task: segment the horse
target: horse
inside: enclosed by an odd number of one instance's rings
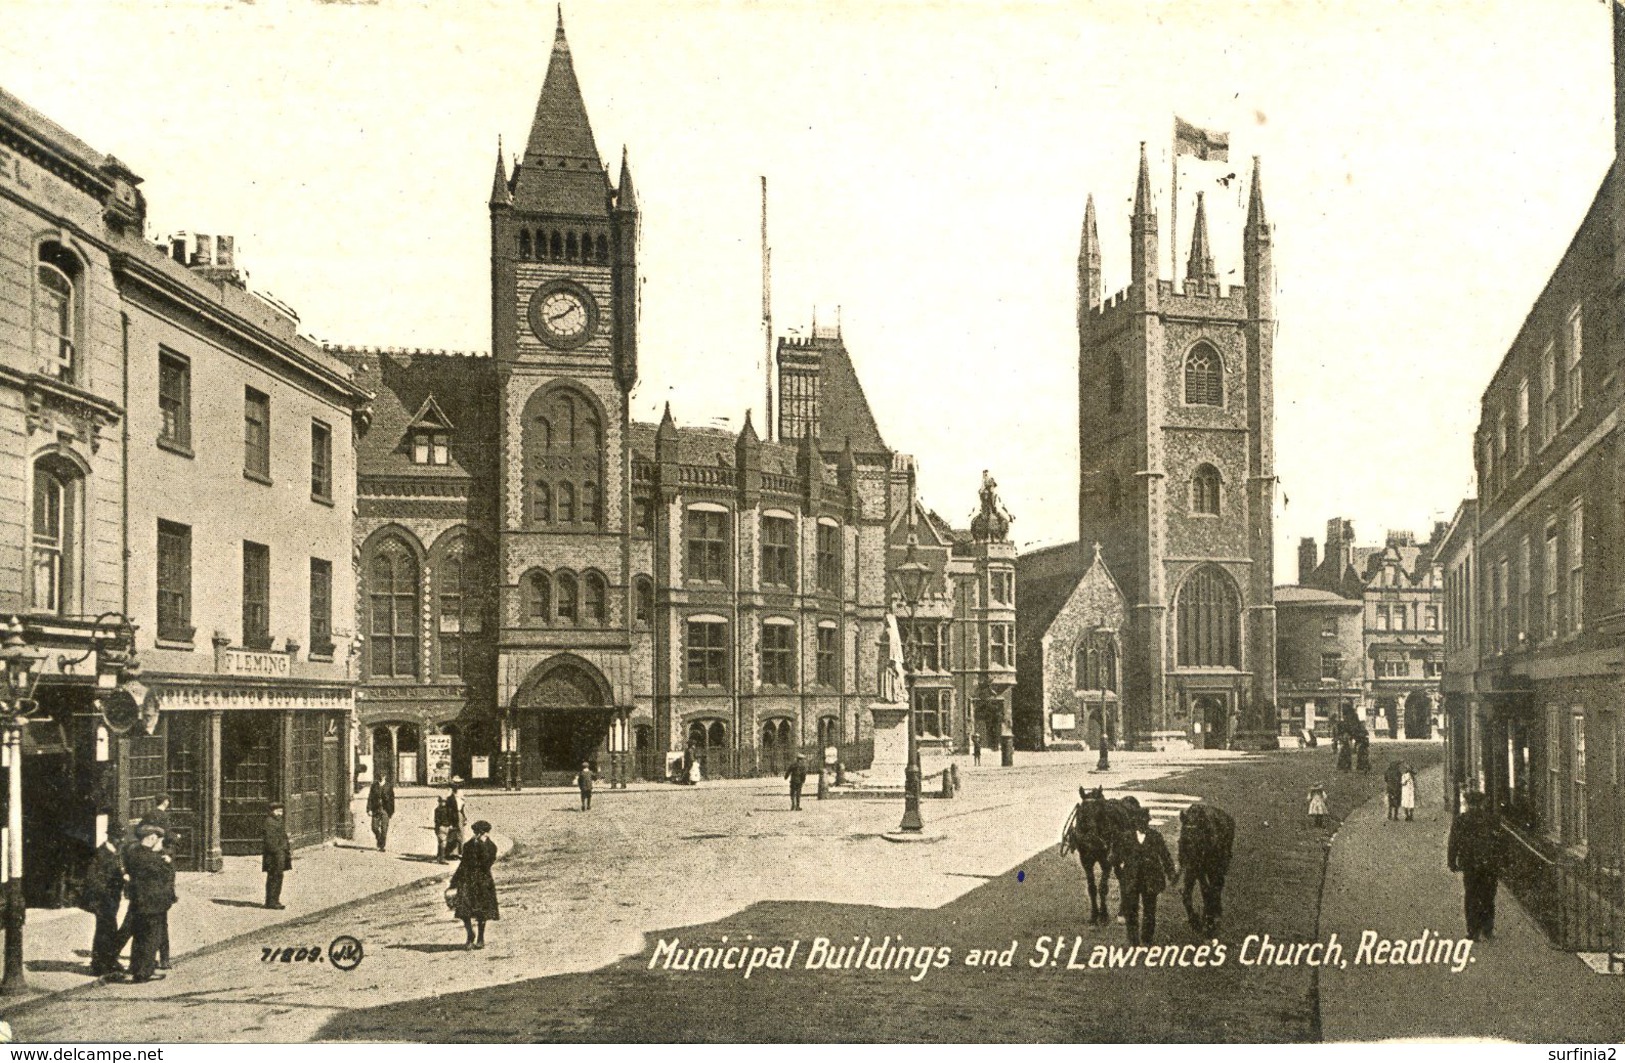
[[[1215,805],[1199,802],[1187,807],[1180,812],[1181,827],[1178,842],[1178,861],[1184,881],[1183,900],[1190,926],[1200,934],[1211,936],[1217,933],[1222,912],[1222,893],[1232,854],[1235,826],[1233,817]],[[1193,892],[1199,885],[1201,890],[1202,909],[1199,913],[1193,903]]]
[[[1111,870],[1116,866],[1113,854],[1117,841],[1131,826],[1130,810],[1139,806],[1132,797],[1116,800],[1105,799],[1102,787],[1079,788],[1080,799],[1062,831],[1062,852],[1076,851],[1085,874],[1089,893],[1091,925],[1104,925],[1110,922],[1107,906]],[[1097,866],[1100,872],[1098,887],[1095,875]]]

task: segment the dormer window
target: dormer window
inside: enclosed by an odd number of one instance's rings
[[[421,429],[413,432],[412,455],[414,464],[433,465],[445,465],[449,463],[449,434]]]

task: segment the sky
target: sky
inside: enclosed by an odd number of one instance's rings
[[[642,210],[640,364],[632,416],[653,421],[668,400],[680,424],[739,424],[762,393],[760,177],[768,177],[775,332],[839,322],[888,444],[917,458],[925,502],[958,524],[974,512],[981,469],[993,471],[1022,547],[1075,538],[1077,480],[1076,257],[1086,194],[1096,197],[1108,293],[1127,283],[1129,213],[1140,141],[1148,143],[1168,277],[1172,116],[1231,134],[1231,166],[1188,164],[1180,173],[1180,276],[1190,240],[1190,195],[1204,187],[1220,276],[1240,280],[1244,181],[1216,181],[1261,155],[1267,212],[1276,234],[1276,579],[1293,579],[1297,539],[1344,515],[1366,543],[1395,528],[1425,533],[1472,493],[1471,441],[1483,389],[1580,221],[1612,158],[1611,38],[1606,0],[1412,0],[1031,3],[575,2],[564,6],[565,27],[600,153],[614,169],[627,146]],[[233,234],[251,285],[295,307],[306,335],[339,343],[490,350],[488,193],[498,140],[521,152],[554,37],[554,4],[508,0],[462,3],[74,3],[0,0],[0,84],[144,177],[153,237],[180,231]]]

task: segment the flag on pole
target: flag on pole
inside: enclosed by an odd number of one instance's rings
[[[1212,131],[1195,126],[1175,116],[1174,139],[1175,156],[1190,155],[1205,161],[1228,161],[1229,137],[1227,132]]]

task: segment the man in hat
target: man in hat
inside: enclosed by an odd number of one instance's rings
[[[790,792],[791,810],[799,812],[801,795],[808,773],[804,756],[798,754],[784,775],[789,781]]]
[[[1494,937],[1495,903],[1503,852],[1500,823],[1496,813],[1490,808],[1486,794],[1474,790],[1466,795],[1467,810],[1458,816],[1452,825],[1447,844],[1447,859],[1449,870],[1463,874],[1465,923],[1468,936],[1475,941]]]
[[[156,970],[160,942],[167,933],[167,913],[176,901],[175,874],[172,865],[161,853],[164,835],[163,828],[148,823],[138,828],[138,844],[127,851],[125,863],[129,881],[130,911],[134,920],[134,940],[129,980],[139,983],[162,979],[166,976]]]
[[[582,812],[590,811],[592,799],[595,775],[589,762],[583,761],[576,779],[580,796]]]
[[[109,824],[104,842],[97,848],[82,887],[80,906],[95,915],[95,927],[92,946],[91,972],[98,977],[125,973],[118,957],[123,943],[119,940],[118,914],[124,892],[125,878],[124,860],[121,849],[125,839],[125,830],[122,824],[115,821]]]
[[[162,793],[156,799],[154,809],[141,819],[140,826],[152,825],[163,829],[162,841],[159,851],[165,860],[173,865],[173,853],[178,842],[178,832],[174,829],[171,797]],[[167,918],[163,926],[158,948],[158,969],[163,971],[171,968]]]
[[[262,842],[262,868],[266,875],[265,908],[280,910],[285,908],[280,899],[284,875],[292,866],[290,841],[284,821],[284,806],[280,803],[272,803],[263,825]]]
[[[1112,855],[1117,864],[1123,912],[1129,945],[1152,944],[1155,938],[1157,897],[1178,874],[1162,834],[1150,826],[1150,810],[1137,806],[1130,811],[1132,829],[1121,836]]]
[[[465,801],[460,788],[462,779],[453,775],[446,800],[449,806],[448,817],[448,832],[445,850],[448,858],[460,857],[463,840],[463,835],[467,822]]]
[[[395,814],[395,792],[387,772],[380,771],[369,789],[367,808],[379,852],[385,850],[391,817]]]

